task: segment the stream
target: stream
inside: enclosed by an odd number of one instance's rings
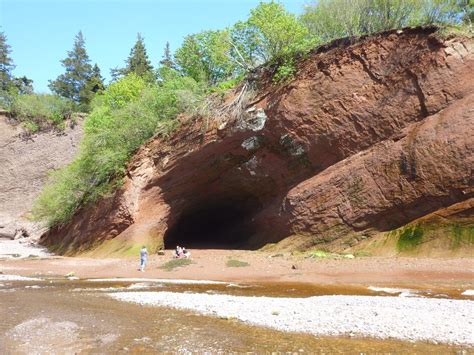
[[[63,353],[74,353],[177,352],[259,352],[302,353],[306,352],[341,353],[409,352],[424,353],[472,353],[472,348],[434,344],[423,342],[410,342],[351,337],[321,337],[300,333],[284,332],[268,328],[249,325],[232,318],[207,316],[191,311],[160,307],[143,306],[113,299],[110,295],[116,292],[161,292],[196,293],[249,296],[297,297],[338,294],[363,295],[380,295],[380,292],[360,287],[326,286],[290,284],[261,284],[243,285],[223,283],[199,284],[148,282],[144,280],[65,280],[61,278],[12,280],[4,277],[0,284],[0,353],[14,353],[35,354],[56,352]],[[459,294],[438,293],[430,296],[445,298],[464,298]]]

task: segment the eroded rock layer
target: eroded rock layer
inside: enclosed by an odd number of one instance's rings
[[[204,120],[195,119],[182,124],[171,138],[154,138],[138,152],[129,166],[126,184],[113,196],[81,210],[69,225],[51,231],[43,236],[42,242],[67,254],[96,247],[105,252],[124,251],[132,245],[146,241],[158,247],[183,243],[192,247],[236,247],[257,248],[277,241],[281,247],[298,248],[320,245],[330,249],[344,250],[373,235],[399,228],[424,216],[473,197],[472,171],[474,146],[474,40],[465,38],[441,39],[433,29],[412,29],[397,32],[393,31],[361,39],[355,43],[337,42],[317,50],[299,64],[297,73],[290,83],[277,87],[261,79],[255,97],[236,118],[216,117]]]

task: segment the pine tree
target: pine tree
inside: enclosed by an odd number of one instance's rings
[[[85,48],[85,42],[82,32],[80,31],[75,38],[73,50],[68,52],[68,57],[61,61],[66,70],[65,74],[61,74],[55,81],[50,81],[49,88],[54,92],[61,96],[68,98],[78,103],[87,105],[88,102],[84,95],[80,95],[85,86],[92,76],[93,70]]]
[[[172,59],[169,42],[166,42],[165,49],[164,47],[164,52],[161,62],[160,60],[160,65],[170,68],[174,68],[174,63]]]
[[[11,49],[10,45],[8,45],[6,36],[4,32],[0,32],[0,91],[7,91],[11,86],[13,77],[12,75],[12,71],[15,67],[12,58],[10,57]]]
[[[104,80],[101,74],[100,69],[96,63],[92,69],[92,73],[90,77],[80,92],[80,102],[87,104],[91,102],[95,94],[104,90],[105,89]],[[87,107],[84,108],[87,109]]]
[[[126,61],[126,67],[121,69],[112,69],[111,73],[114,79],[123,76],[133,73],[145,79],[150,80],[153,76],[153,68],[147,54],[143,38],[139,33],[135,44],[132,48],[129,56]]]

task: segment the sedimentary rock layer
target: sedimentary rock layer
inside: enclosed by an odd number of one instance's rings
[[[107,241],[114,246],[108,251],[120,251],[137,242],[149,241],[157,247],[182,243],[196,247],[240,247],[257,248],[271,242],[280,242],[294,248],[324,243],[337,249],[346,237],[394,229],[425,215],[473,197],[472,185],[474,108],[474,40],[465,38],[441,39],[433,28],[393,31],[363,38],[355,42],[341,40],[316,50],[307,58],[299,62],[295,78],[283,85],[273,85],[266,72],[257,80],[255,97],[248,99],[241,114],[185,120],[171,138],[156,137],[141,148],[130,164],[125,184],[114,196],[80,210],[70,224],[53,230],[43,236],[42,242],[64,252],[73,252],[93,247]],[[235,96],[241,95],[238,87]]]

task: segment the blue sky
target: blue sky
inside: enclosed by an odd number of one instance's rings
[[[34,80],[35,91],[48,92],[48,80],[53,79],[63,72],[60,61],[72,47],[75,34],[81,29],[85,37],[87,50],[92,63],[98,63],[103,75],[109,80],[109,68],[122,67],[139,32],[144,36],[148,53],[153,65],[157,64],[161,58],[166,41],[170,42],[172,52],[178,47],[185,35],[208,29],[220,29],[246,18],[250,9],[258,5],[260,0],[93,0],[0,0],[0,30],[4,31],[12,48],[12,57],[17,67],[14,71],[14,75],[19,76],[25,75]],[[294,13],[300,13],[307,0],[283,0],[282,2],[288,10]]]

